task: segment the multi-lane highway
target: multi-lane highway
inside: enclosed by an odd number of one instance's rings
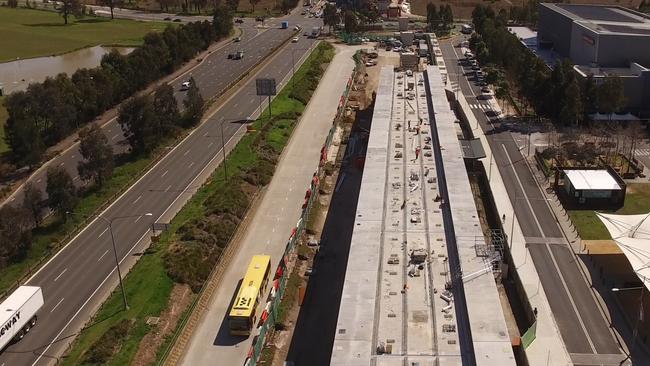
[[[475,97],[481,94],[480,88],[463,74],[472,74],[468,68],[458,65],[460,49],[454,48],[456,40],[441,42],[441,48],[449,74],[449,79],[454,87],[459,87],[470,105],[481,127],[486,133],[494,158],[495,163],[503,179],[526,241],[527,245],[545,291],[548,295],[548,300],[568,352],[576,365],[591,364],[606,364],[613,359],[619,359],[619,346],[580,271],[570,247],[563,235],[519,148],[511,133],[506,129],[499,129],[499,122],[492,123],[485,114],[486,102]]]
[[[198,128],[174,148],[148,172],[101,214],[104,219],[113,221],[112,228],[117,248],[117,256],[125,269],[132,265],[148,244],[152,222],[167,222],[221,160],[221,131],[223,126],[224,138],[229,149],[244,134],[245,125],[227,120],[238,120],[257,115],[263,106],[255,93],[255,80],[249,80]],[[0,366],[41,365],[54,363],[77,333],[117,283],[110,233],[106,220],[96,219],[29,280],[26,284],[42,286],[46,303],[39,313],[39,323],[23,340],[5,349],[0,356]],[[267,56],[268,50],[292,36],[292,30],[269,29],[259,33],[251,28],[244,31],[244,40],[213,53],[191,72],[205,96],[210,96],[216,93],[257,60]],[[301,60],[315,42],[302,36],[298,43],[289,43],[261,68],[257,76],[285,80],[292,72],[292,59]],[[76,147],[63,154],[55,164],[62,163],[74,172]],[[237,61],[227,60],[226,55],[231,49],[243,49],[246,53],[244,60]],[[292,16],[290,22],[299,22],[306,27],[316,25],[321,20]],[[104,130],[112,141],[116,132],[121,139],[119,127],[112,121]],[[186,77],[173,82],[175,90]]]
[[[204,98],[210,99],[222,92],[227,86],[269,54],[276,47],[293,35],[293,30],[278,30],[279,20],[267,20],[267,25],[274,28],[258,28],[253,20],[247,19],[240,27],[242,31],[241,42],[229,42],[206,57],[200,63],[194,60],[188,61],[197,65],[175,79],[170,83],[174,88],[176,97],[181,108],[185,92],[180,91],[180,84],[193,76]],[[28,180],[44,191],[46,183],[46,175],[47,167],[59,165],[65,167],[75,182],[79,187],[83,183],[80,179],[77,170],[77,164],[81,157],[78,150],[78,144],[75,144],[37,170]],[[113,146],[116,153],[123,152],[127,145],[120,126],[115,117],[103,126],[103,130],[109,141]],[[6,199],[3,203],[21,204],[23,197],[21,187]],[[238,50],[244,51],[245,57],[240,60],[229,60],[227,55]],[[291,24],[307,19],[295,15],[288,18]],[[253,88],[250,92],[254,94],[255,90]]]

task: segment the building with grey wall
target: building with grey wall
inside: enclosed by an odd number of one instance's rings
[[[539,5],[538,42],[540,47],[550,47],[561,56],[571,58],[574,63],[587,65],[592,64],[604,67],[628,67],[633,61],[646,67],[650,67],[650,17],[644,14],[618,6],[586,5],[568,4],[542,3]]]
[[[625,110],[647,117],[650,113],[650,16],[620,6],[600,5],[587,5],[556,3],[540,3],[537,38],[537,48],[542,49],[549,49],[562,58],[570,58],[575,65],[575,69],[581,77],[593,76],[596,83],[600,83],[606,78],[612,76],[620,77],[623,81],[627,103]]]

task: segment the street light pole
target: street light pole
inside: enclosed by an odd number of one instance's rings
[[[222,147],[223,158],[224,172],[225,179],[226,183],[228,181],[227,166],[226,156],[225,147],[224,133],[223,128],[223,124],[226,122],[222,119],[220,126],[221,137]]]
[[[109,230],[111,235],[111,239],[114,255],[115,263],[118,275],[120,287],[123,299],[124,309],[128,310],[129,308],[124,287],[123,282],[121,271],[117,254],[114,236],[112,228],[112,221],[105,220],[109,223]],[[98,217],[103,219],[101,216]]]

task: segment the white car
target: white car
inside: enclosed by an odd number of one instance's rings
[[[182,83],[180,89],[181,91],[185,91],[189,90],[191,83],[190,81],[187,81]]]
[[[293,43],[297,43],[299,39],[298,37],[293,37],[291,42]]]

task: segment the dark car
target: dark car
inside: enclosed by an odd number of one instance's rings
[[[164,20],[166,21],[170,21],[173,19],[169,17],[165,17]]]
[[[244,20],[240,18],[239,18],[235,20],[235,23],[244,23]]]
[[[234,53],[229,53],[227,56],[228,59],[233,59],[234,57]]]
[[[255,20],[259,22],[263,22],[264,21],[264,17],[260,16],[256,17]]]
[[[174,22],[181,22],[182,20],[178,18],[177,18],[172,21]]]

